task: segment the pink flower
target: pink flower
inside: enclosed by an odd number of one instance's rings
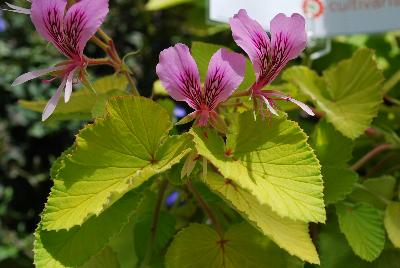
[[[43,112],[42,119],[44,121],[53,113],[63,90],[65,102],[69,101],[72,91],[74,76],[78,73],[82,76],[87,65],[87,61],[83,51],[88,41],[92,37],[103,22],[108,12],[108,0],[81,0],[67,9],[67,0],[33,0],[29,13],[32,21],[38,33],[43,37],[54,45],[54,46],[69,59],[56,66],[23,74],[14,81],[13,86],[19,85],[33,79],[50,73],[57,76],[61,79],[61,84],[54,95],[47,104]],[[24,9],[8,4],[8,6],[16,12],[27,14],[28,12]]]
[[[271,38],[270,38],[259,23],[248,16],[245,10],[241,10],[229,20],[234,40],[248,55],[253,64],[254,69],[256,73],[256,81],[251,88],[251,93],[256,105],[258,100],[264,102],[269,111],[276,115],[277,113],[274,107],[275,105],[274,100],[284,100],[293,102],[310,115],[315,115],[307,105],[292,98],[280,92],[272,90],[261,90],[266,86],[270,84],[279,74],[289,61],[299,56],[306,46],[307,38],[305,28],[305,19],[299,14],[293,14],[290,18],[281,13],[274,17],[270,24]]]
[[[228,99],[233,92],[243,81],[245,69],[245,58],[240,54],[223,49],[218,50],[212,57],[209,64],[205,82],[203,90],[200,80],[199,72],[196,64],[187,46],[183,44],[176,44],[175,46],[164,50],[160,53],[159,62],[156,68],[156,71],[163,85],[174,99],[178,101],[184,101],[196,111],[189,115],[197,120],[195,121],[201,126],[206,126],[209,120],[212,125],[218,124],[219,117],[215,111],[218,104]]]

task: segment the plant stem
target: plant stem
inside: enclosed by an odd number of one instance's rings
[[[161,211],[162,203],[164,196],[165,193],[168,186],[168,180],[164,178],[161,182],[156,202],[156,205],[153,214],[152,222],[150,230],[150,237],[147,248],[145,256],[140,266],[141,268],[145,268],[148,264],[151,259],[153,250],[155,244],[155,240],[157,235],[157,230],[160,212]]]
[[[97,32],[102,39],[107,43],[108,43],[112,40],[100,27]]]
[[[190,180],[187,184],[188,189],[190,190],[193,195],[204,211],[211,220],[214,226],[215,226],[216,231],[222,240],[223,237],[223,234],[221,226],[219,222],[213,212],[209,206],[206,202],[198,192],[193,185],[191,181]]]
[[[392,146],[393,145],[385,143],[387,144],[383,144],[379,145],[373,149],[364,156],[353,165],[352,168],[353,171],[357,171],[371,159],[382,152],[388,150],[392,148]]]
[[[234,98],[242,97],[246,96],[250,96],[251,92],[251,89],[248,89],[248,90],[240,92],[238,92],[232,95],[231,97]]]
[[[140,95],[137,89],[135,81],[134,81],[129,72],[129,70],[127,70],[123,72],[126,77],[127,78],[130,85],[132,89],[132,94],[135,96],[140,96]]]
[[[90,40],[98,46],[103,50],[104,50],[106,53],[108,49],[109,47],[109,46],[97,37],[95,36],[93,36]]]
[[[108,58],[104,58],[92,59],[88,58],[88,64],[91,65],[110,65],[114,67],[114,63]]]

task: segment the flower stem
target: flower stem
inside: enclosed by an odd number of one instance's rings
[[[387,150],[392,149],[392,146],[393,145],[385,143],[387,144],[383,144],[379,145],[373,149],[364,156],[353,165],[352,168],[353,171],[357,171],[358,170],[363,166],[371,159],[382,152]]]
[[[132,94],[135,96],[140,96],[139,91],[137,89],[135,81],[134,81],[129,72],[129,70],[126,70],[123,72],[126,77],[127,78],[132,90]]]
[[[90,40],[98,46],[103,50],[106,52],[107,52],[107,51],[109,47],[109,46],[100,39],[98,37],[94,36],[90,39]]]
[[[88,58],[88,64],[91,65],[109,65],[114,66],[113,62],[108,58],[104,58],[92,59]]]
[[[156,205],[153,214],[152,222],[150,230],[150,235],[145,256],[140,266],[142,268],[148,267],[148,263],[150,262],[157,234],[157,230],[160,212],[161,211],[162,203],[164,196],[165,193],[168,186],[168,180],[164,178],[161,182],[156,202]]]
[[[233,98],[243,97],[246,96],[250,96],[251,92],[251,89],[247,89],[249,90],[238,92],[236,93],[231,96]]]
[[[198,192],[193,185],[191,181],[190,180],[187,184],[188,189],[190,190],[193,195],[204,211],[211,220],[216,230],[216,231],[220,237],[221,238],[223,238],[223,234],[221,226],[219,222],[213,212],[209,206],[206,202]]]
[[[111,37],[109,37],[100,27],[97,32],[102,39],[107,43],[110,43],[108,42],[112,41]]]

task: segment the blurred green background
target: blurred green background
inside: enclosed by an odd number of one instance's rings
[[[49,170],[52,162],[68,147],[72,144],[76,133],[86,122],[79,121],[41,122],[39,113],[26,110],[18,105],[18,100],[47,100],[56,89],[55,85],[44,84],[39,79],[14,88],[9,87],[13,80],[22,73],[53,64],[62,59],[59,53],[36,34],[28,16],[3,11],[0,15],[0,201],[0,267],[32,267],[32,236],[50,189]],[[155,68],[160,50],[180,41],[189,45],[193,41],[211,42],[237,49],[233,41],[228,27],[207,22],[205,1],[183,0],[158,0],[148,2],[144,0],[114,0],[110,2],[111,9],[103,29],[112,36],[121,55],[134,51],[139,51],[136,55],[129,58],[128,63],[134,71],[140,93],[149,96],[156,78]],[[332,52],[313,62],[300,59],[295,63],[306,62],[319,72],[350,56],[359,47],[365,46],[375,49],[379,65],[384,71],[385,77],[392,83],[385,83],[388,93],[386,102],[397,102],[391,98],[400,98],[398,82],[400,78],[399,35],[395,33],[368,36],[340,37],[332,41]],[[102,67],[91,70],[92,78],[112,73],[112,69]],[[89,43],[86,52],[90,57],[101,56],[101,51]],[[392,124],[379,117],[376,121],[380,124]],[[26,2],[22,0],[12,3],[26,7]],[[399,129],[398,125],[391,125],[391,129]]]

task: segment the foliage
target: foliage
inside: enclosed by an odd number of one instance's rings
[[[204,127],[193,124],[175,124],[182,116],[154,72],[159,52],[174,42],[192,42],[191,51],[204,82],[210,58],[221,47],[236,50],[226,26],[205,24],[205,4],[190,0],[139,1],[132,12],[133,1],[121,0],[111,4],[111,16],[119,20],[109,20],[104,26],[124,59],[112,75],[101,68],[90,69],[89,82],[85,81],[72,95],[69,103],[60,103],[51,118],[42,124],[38,115],[45,107],[50,85],[36,83],[10,90],[9,84],[18,74],[34,65],[57,62],[58,52],[45,46],[32,29],[25,29],[29,18],[6,14],[12,28],[26,33],[26,40],[8,30],[0,34],[14,42],[0,42],[0,55],[10,66],[0,63],[0,70],[9,70],[0,82],[2,101],[0,129],[1,174],[6,179],[0,183],[0,265],[17,264],[25,268],[33,262],[38,267],[348,267],[395,267],[400,263],[399,138],[400,129],[398,37],[395,33],[378,36],[364,36],[334,39],[331,54],[312,62],[306,59],[289,68],[266,89],[280,89],[292,97],[314,105],[315,117],[307,116],[293,105],[284,103],[278,115],[261,116],[254,111],[246,93],[256,80],[251,61],[247,58],[245,76],[235,95],[217,108],[218,118],[225,128]],[[21,182],[36,194],[19,201]],[[94,58],[102,54],[101,49],[92,44],[85,50]],[[26,203],[37,202],[28,212],[14,205],[16,201]],[[138,26],[119,23],[137,18]],[[142,96],[135,96],[135,84]],[[180,106],[185,114],[190,107]],[[130,54],[132,47],[140,52]],[[34,245],[32,254],[28,245]]]

